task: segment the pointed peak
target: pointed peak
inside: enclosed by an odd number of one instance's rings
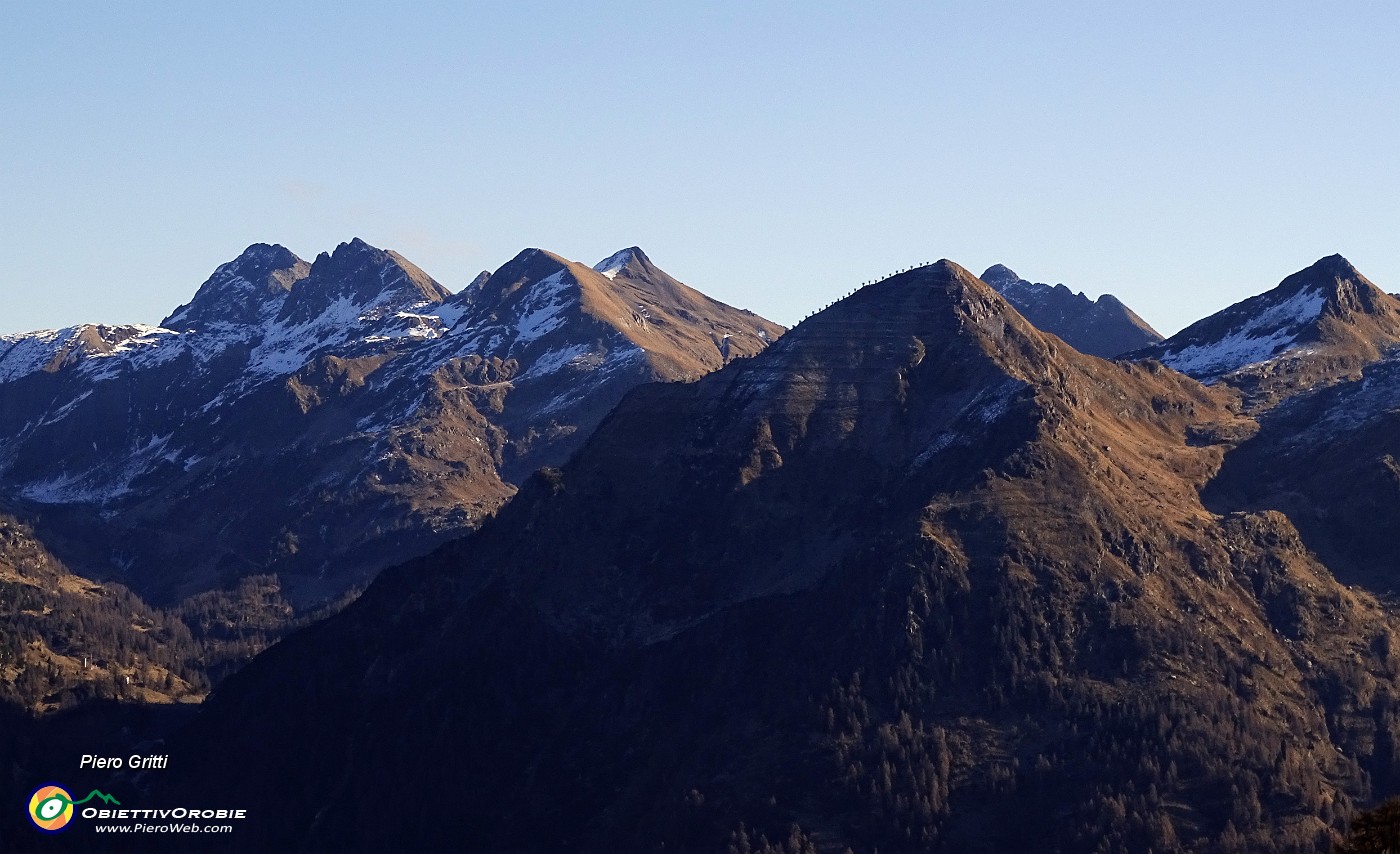
[[[1363,276],[1341,255],[1330,255],[1283,279],[1277,286],[1196,322],[1144,354],[1156,357],[1169,366],[1199,378],[1220,377],[1298,351],[1305,356],[1322,351],[1325,355],[1311,360],[1320,364],[1327,361],[1333,374],[1354,368],[1400,342],[1400,305]],[[1320,368],[1316,377],[1309,373],[1310,381],[1332,376]]]
[[[846,312],[875,313],[881,326],[899,330],[900,334],[922,335],[921,324],[944,328],[953,322],[953,327],[980,337],[982,330],[996,337],[1007,331],[1032,338],[1041,337],[995,289],[953,261],[943,259],[903,271],[866,287],[817,315],[813,319],[829,315],[839,321]]]
[[[1341,283],[1356,283],[1374,287],[1346,258],[1339,254],[1334,254],[1320,259],[1309,266],[1285,278],[1274,290],[1280,292],[1293,292],[1323,289],[1334,294]]]
[[[1330,273],[1341,276],[1352,277],[1357,277],[1361,275],[1352,263],[1342,255],[1338,253],[1320,259],[1309,268]]]
[[[562,268],[567,268],[570,262],[558,255],[543,249],[531,247],[522,250],[509,261],[490,274],[489,279],[529,277],[548,275]]]
[[[332,252],[320,252],[312,265],[313,269],[322,268],[335,274],[340,274],[367,266],[382,266],[394,264],[404,268],[418,269],[397,252],[380,248],[368,243],[359,237],[354,237],[350,241],[339,243]]]
[[[396,252],[375,247],[357,237],[348,242],[339,244],[332,253],[321,252],[311,266],[306,281],[291,292],[278,317],[285,321],[303,323],[320,315],[338,300],[347,300],[362,310],[372,308],[404,308],[425,303],[440,303],[452,294],[421,269]]]
[[[162,326],[169,328],[193,328],[212,323],[249,323],[255,321],[266,306],[279,303],[296,283],[309,275],[310,266],[285,247],[276,244],[256,243],[249,246],[233,260],[219,266],[201,286],[190,302],[178,308],[162,321]]]
[[[387,256],[388,253],[367,243],[358,237],[354,237],[350,241],[341,243],[328,255],[324,252],[318,255],[317,263],[321,263],[323,257],[338,264],[346,264],[350,259],[366,256]]]
[[[368,267],[386,268],[397,267],[416,284],[421,285],[425,282],[431,282],[431,278],[419,268],[398,252],[375,247],[356,236],[349,241],[340,243],[332,253],[320,252],[312,266],[312,272],[319,277],[351,275]],[[431,287],[426,287],[425,296],[428,291],[448,293],[433,281]]]
[[[1330,314],[1371,314],[1392,308],[1384,293],[1364,276],[1343,255],[1335,254],[1320,259],[1309,266],[1285,278],[1273,289],[1244,301],[1226,310],[1248,307],[1257,310],[1265,309],[1280,300],[1305,298],[1318,303],[1315,315]]]
[[[998,304],[1010,309],[1010,305],[992,288],[983,280],[962,266],[948,259],[941,259],[930,264],[917,266],[896,277],[909,276],[918,278],[920,273],[932,274],[935,281],[946,281],[950,284],[957,284],[961,289],[960,294],[975,295],[980,299],[990,296]]]
[[[764,377],[764,383],[811,382],[873,384],[874,377],[900,377],[898,385],[908,381],[909,393],[975,395],[972,390],[1054,380],[1067,364],[1081,357],[1068,346],[1038,331],[987,283],[956,263],[945,259],[911,268],[864,286],[789,330],[778,343],[753,360],[753,370]],[[917,368],[927,381],[909,379]]]
[[[980,277],[985,282],[997,288],[1021,281],[1021,277],[1011,269],[1005,265],[997,263],[987,268]]]
[[[639,247],[633,246],[617,251],[593,267],[595,271],[608,278],[613,278],[621,271],[631,266],[639,267],[644,270],[654,267],[644,252]]]
[[[547,250],[531,247],[522,250],[495,271],[479,275],[476,280],[459,294],[464,300],[480,306],[503,306],[514,296],[530,289],[536,284],[550,280],[563,280],[576,285],[571,271],[587,269]]]

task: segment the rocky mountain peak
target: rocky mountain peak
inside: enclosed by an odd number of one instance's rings
[[[986,269],[980,277],[983,281],[998,289],[1008,284],[1023,281],[1020,276],[1004,264],[994,264]]]
[[[1384,312],[1393,306],[1393,300],[1363,275],[1343,255],[1335,254],[1319,260],[1307,268],[1284,279],[1273,293],[1279,296],[1311,292],[1322,296],[1325,302],[1319,312],[1341,316],[1352,313],[1373,314]]]
[[[198,290],[191,302],[178,308],[160,324],[164,327],[173,329],[200,328],[215,323],[246,324],[255,322],[271,308],[278,306],[295,284],[306,278],[310,272],[310,266],[285,247],[273,244],[255,243],[233,260],[218,267]]]
[[[1106,294],[1094,301],[1062,284],[1052,286],[1023,279],[1007,266],[998,263],[985,270],[981,278],[998,292],[1039,329],[1055,334],[1077,349],[1088,354],[1111,358],[1161,340],[1161,336],[1135,313],[1112,295]]]
[[[177,329],[91,325],[0,338],[0,439],[0,477],[8,493],[43,506],[62,506],[85,540],[130,539],[125,530],[162,528],[177,515],[189,537],[141,537],[139,558],[109,569],[161,599],[194,593],[217,583],[219,565],[272,566],[289,572],[289,595],[298,603],[321,601],[406,548],[418,548],[474,526],[535,469],[564,461],[629,388],[655,380],[686,380],[763,350],[783,328],[675,284],[675,301],[628,279],[608,280],[587,266],[541,250],[528,249],[448,302],[448,292],[402,256],[355,239],[307,264],[280,247],[257,245],[216,271],[193,304],[173,316]],[[229,494],[248,512],[229,524]],[[98,548],[89,559],[106,568],[108,553]],[[329,565],[336,570],[320,580],[307,571]],[[192,498],[189,484],[204,484]]]
[[[1338,252],[1320,259],[1298,274],[1329,275],[1338,279],[1345,279],[1364,278],[1359,271],[1349,260]]]
[[[460,309],[462,318],[454,323],[474,323],[480,347],[501,359],[532,358],[538,353],[564,353],[583,347],[607,353],[619,366],[630,359],[662,378],[697,377],[736,357],[756,354],[782,334],[782,328],[748,312],[734,309],[682,284],[652,264],[639,248],[622,251],[627,258],[607,274],[538,248],[528,248],[476,285],[454,296],[445,307],[449,313]]]
[[[285,323],[304,323],[333,309],[358,314],[370,310],[389,311],[442,302],[451,295],[449,291],[398,253],[375,247],[355,237],[350,242],[340,244],[333,253],[321,253],[311,266],[306,278],[291,291],[279,315],[279,320]]]
[[[1400,302],[1373,284],[1341,255],[1331,255],[1285,278],[1273,289],[1241,301],[1195,323],[1175,335],[1137,355],[1156,358],[1171,367],[1203,380],[1233,377],[1230,382],[1253,389],[1262,405],[1280,396],[1351,375],[1400,345]]]
[[[632,390],[562,469],[540,472],[474,537],[387,576],[324,630],[291,638],[262,669],[250,668],[213,703],[189,743],[206,767],[227,764],[252,745],[333,764],[287,763],[303,790],[332,773],[356,801],[325,799],[327,822],[289,813],[280,836],[308,847],[336,847],[335,832],[402,845],[402,823],[346,825],[393,788],[383,770],[423,756],[409,771],[442,789],[463,778],[480,781],[466,807],[494,825],[489,847],[512,850],[715,849],[758,810],[794,803],[772,826],[814,821],[825,850],[1083,850],[1105,833],[1065,831],[1063,803],[1090,817],[1104,799],[1137,797],[1143,777],[1117,760],[1127,733],[1161,770],[1197,761],[1201,778],[1156,772],[1151,784],[1194,812],[1140,847],[1213,849],[1233,805],[1217,794],[1268,772],[1304,731],[1325,739],[1306,785],[1360,792],[1361,771],[1335,784],[1324,772],[1372,741],[1372,728],[1328,729],[1328,711],[1307,698],[1302,666],[1330,675],[1338,661],[1297,631],[1308,596],[1327,599],[1343,632],[1374,633],[1379,609],[1362,609],[1308,560],[1280,516],[1221,521],[1198,505],[1199,478],[1221,455],[1187,429],[1201,419],[1229,419],[1225,396],[1167,369],[1089,358],[1033,328],[987,285],[946,260],[873,283],[804,321],[769,350],[690,383],[650,383]],[[1005,788],[1016,756],[1039,777],[1032,797]],[[1036,816],[1036,828],[997,828],[986,816],[1016,810]],[[257,780],[220,781],[223,798],[257,798]],[[1166,707],[1191,741],[1158,739]],[[1005,761],[1008,774],[972,783],[962,774]],[[910,834],[902,805],[917,796],[924,819]],[[468,773],[430,761],[435,752],[465,757]],[[1260,695],[1275,715],[1245,718]],[[352,751],[306,744],[306,731]],[[414,845],[443,847],[429,826]],[[1040,791],[1071,792],[1042,809]],[[702,794],[714,820],[696,821]],[[839,818],[806,817],[809,803]],[[1232,720],[1251,724],[1247,745]],[[1252,816],[1249,832],[1275,830]],[[291,699],[286,685],[313,687]]]
[[[618,251],[594,266],[595,271],[611,279],[623,271],[630,269],[633,275],[655,271],[656,269],[650,260],[639,247],[633,246]]]
[[[523,296],[522,291],[527,291],[537,284],[555,277],[559,280],[567,279],[572,282],[572,277],[568,275],[570,264],[566,259],[545,250],[533,247],[524,249],[494,272],[477,279],[480,283],[477,287],[467,289],[464,293],[471,292],[475,303],[480,306],[496,307]]]
[[[1001,419],[1026,387],[1062,376],[1073,351],[1039,333],[991,288],[955,263],[945,260],[901,273],[867,286],[801,322],[764,353],[702,380],[700,385],[746,414],[772,419],[768,429],[779,448],[801,444],[851,447],[854,440],[874,443],[867,452],[898,470],[985,431],[987,424]],[[857,436],[851,432],[856,424],[865,425]]]

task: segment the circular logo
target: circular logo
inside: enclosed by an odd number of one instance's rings
[[[75,810],[71,795],[60,786],[50,784],[41,787],[33,792],[28,802],[28,812],[31,819],[40,830],[51,833],[64,829],[72,819]]]

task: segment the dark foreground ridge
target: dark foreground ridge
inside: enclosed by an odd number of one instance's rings
[[[1396,623],[1371,595],[1339,585],[1280,512],[1211,514],[1197,498],[1236,439],[1254,429],[1230,387],[1210,388],[1159,365],[1101,361],[1038,332],[982,281],[946,260],[875,283],[805,321],[768,349],[690,384],[650,384],[631,391],[567,465],[539,473],[477,534],[384,573],[355,606],[279,645],[221,686],[171,752],[185,760],[157,779],[158,795],[236,803],[255,812],[237,843],[247,850],[714,851],[1024,851],[1322,851],[1355,804],[1396,789]]]

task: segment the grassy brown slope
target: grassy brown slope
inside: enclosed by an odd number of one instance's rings
[[[650,265],[639,275],[631,276],[626,269],[612,280],[583,264],[548,253],[542,253],[567,268],[581,289],[584,312],[602,323],[617,329],[632,343],[646,351],[659,379],[693,379],[723,366],[729,358],[754,355],[783,334],[784,328],[743,310],[726,305],[684,285]],[[732,351],[727,358],[721,351],[719,337],[732,334]],[[767,341],[756,336],[755,329],[767,333]]]

